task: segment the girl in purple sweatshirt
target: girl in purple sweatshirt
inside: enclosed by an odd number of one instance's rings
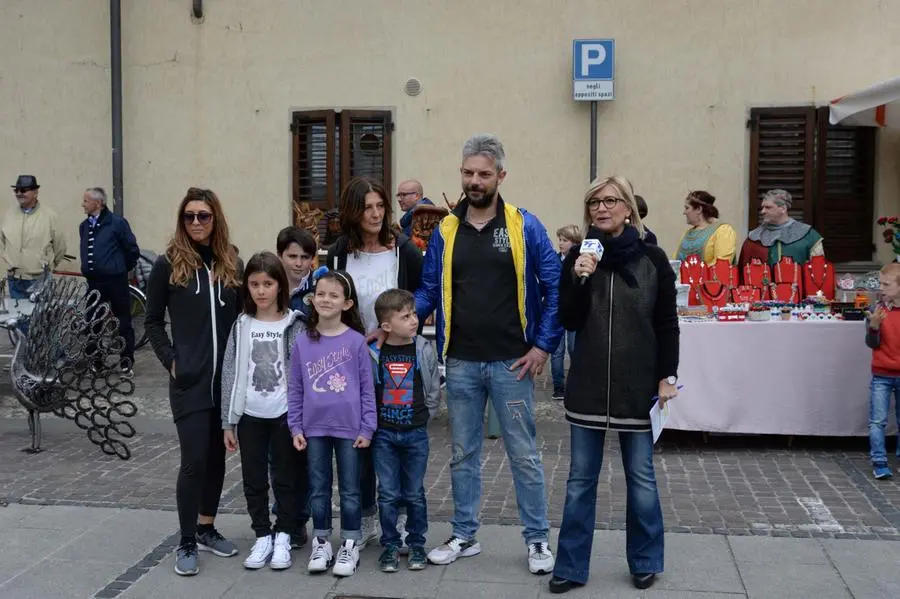
[[[363,334],[365,330],[357,308],[356,293],[352,279],[345,271],[328,271],[317,279],[307,331],[297,336],[291,359],[291,370],[288,383],[288,421],[296,450],[306,451],[309,471],[310,509],[314,528],[308,572],[323,572],[332,567],[336,576],[351,576],[358,567],[361,535],[360,472],[359,449],[368,447],[377,424],[373,375],[369,351]],[[341,546],[335,557],[331,544],[332,455],[336,457],[341,511]]]

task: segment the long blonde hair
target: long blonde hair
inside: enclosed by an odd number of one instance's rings
[[[592,225],[590,214],[590,210],[587,203],[596,192],[604,187],[609,186],[613,187],[625,202],[626,206],[630,209],[631,213],[629,216],[630,221],[630,225],[637,229],[640,238],[643,239],[645,234],[645,230],[640,217],[631,182],[627,178],[617,175],[595,179],[590,185],[584,196],[584,230],[587,232]]]
[[[219,199],[212,190],[190,187],[181,202],[177,214],[176,230],[170,241],[166,250],[166,256],[171,266],[170,285],[187,286],[195,271],[203,268],[202,260],[186,230],[183,218],[186,205],[192,201],[202,201],[209,207],[213,217],[213,226],[210,243],[213,256],[212,272],[215,280],[220,281],[227,287],[239,287],[237,252],[230,240],[228,226]]]

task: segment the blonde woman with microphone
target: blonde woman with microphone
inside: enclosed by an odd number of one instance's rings
[[[571,431],[571,459],[562,525],[559,534],[557,559],[550,584],[551,593],[562,593],[587,583],[596,510],[597,488],[607,431],[618,431],[627,487],[626,556],[634,587],[648,589],[663,570],[664,529],[653,463],[653,443],[649,412],[657,396],[661,404],[675,397],[679,347],[679,331],[676,308],[675,275],[663,250],[644,241],[644,231],[630,181],[617,176],[594,180],[584,196],[585,243],[565,259],[560,280],[560,321],[566,330],[577,332],[565,396],[566,417]]]

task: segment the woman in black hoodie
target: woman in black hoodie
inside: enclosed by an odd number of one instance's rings
[[[422,253],[407,235],[392,231],[392,205],[388,194],[382,185],[366,178],[354,178],[349,181],[341,194],[340,205],[341,235],[329,250],[326,265],[332,269],[347,271],[352,276],[359,299],[359,309],[368,335],[380,327],[374,311],[375,300],[382,292],[396,287],[414,293],[420,284],[423,260]],[[376,540],[377,530],[375,524],[376,479],[370,449],[364,449],[362,457],[361,495],[363,519],[360,549],[368,543]]]
[[[228,227],[218,197],[210,190],[190,188],[180,204],[175,232],[165,253],[155,262],[148,281],[146,331],[157,357],[169,373],[170,404],[180,443],[181,459],[176,491],[181,540],[176,552],[175,572],[181,575],[193,575],[199,572],[197,556],[198,548],[226,558],[236,554],[238,550],[215,529],[214,522],[224,482],[225,452],[221,429],[221,368],[229,332],[239,313],[238,291],[241,280],[241,269],[236,249],[230,242]],[[164,327],[167,310],[171,323],[171,340]]]

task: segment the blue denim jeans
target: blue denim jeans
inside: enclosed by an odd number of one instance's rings
[[[891,397],[895,397],[895,410],[898,426],[900,426],[900,377],[893,377],[873,375],[870,384],[869,428],[870,456],[873,464],[887,464],[887,459],[885,443],[885,432],[890,411]],[[898,437],[897,455],[900,456],[900,437]]]
[[[543,465],[536,447],[533,406],[534,400],[534,383],[530,374],[520,380],[516,379],[518,372],[509,370],[515,360],[488,362],[474,362],[448,358],[446,362],[447,404],[452,437],[451,476],[454,512],[451,522],[453,533],[458,539],[473,540],[479,527],[478,512],[480,507],[482,487],[481,472],[481,454],[486,400],[490,397],[499,421],[506,451],[510,462],[520,518],[524,528],[523,533],[526,543],[547,542],[549,537],[549,525],[546,514],[546,502]]]
[[[27,280],[14,277],[8,275],[8,294],[11,299],[29,299],[30,294],[29,292],[36,280]]]
[[[354,440],[331,437],[307,437],[307,454],[310,488],[310,508],[315,536],[329,538],[332,531],[332,512],[331,508],[332,488],[332,455],[336,457],[341,518],[341,540],[361,540],[360,469],[359,450],[353,447]]]
[[[383,547],[401,545],[401,537],[397,529],[397,522],[401,507],[405,506],[407,515],[406,531],[408,535],[405,541],[408,547],[424,547],[428,520],[424,481],[429,455],[429,439],[426,425],[410,430],[377,429],[373,439],[373,456],[377,476],[379,517],[382,531],[380,542]]]
[[[601,471],[606,431],[592,429],[571,425],[571,459],[562,524],[560,529],[554,575],[575,582],[585,584],[588,578],[596,511],[598,478]],[[660,503],[653,466],[653,441],[651,432],[619,432],[619,439],[626,482],[626,557],[631,574],[658,573],[664,570],[664,529]]]
[[[574,354],[575,336],[577,334],[573,331],[565,331],[557,348],[551,356],[551,371],[553,384],[554,388],[565,387],[565,373],[564,362],[567,350],[570,356]]]

